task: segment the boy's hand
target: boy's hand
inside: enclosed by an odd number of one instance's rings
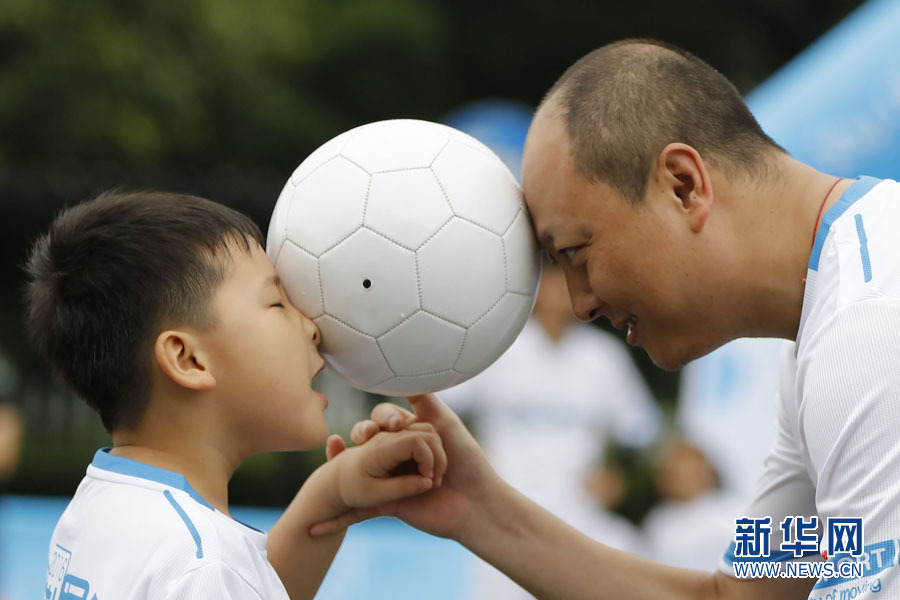
[[[447,458],[440,439],[432,425],[419,423],[397,432],[376,432],[365,445],[347,449],[343,442],[335,440],[335,436],[330,437],[326,445],[326,453],[333,466],[337,467],[335,475],[339,499],[342,505],[348,508],[361,508],[377,506],[397,499],[425,492],[437,485],[443,477],[447,467]]]
[[[381,515],[396,516],[413,526],[438,536],[449,537],[459,540],[477,527],[472,525],[473,508],[482,508],[497,489],[505,485],[492,469],[479,446],[458,417],[433,394],[407,398],[415,410],[414,414],[392,403],[382,403],[375,407],[369,420],[357,423],[351,433],[351,439],[363,449],[385,431],[394,432],[430,424],[440,437],[449,462],[442,484],[425,494],[391,501],[374,508],[351,510],[336,518],[316,524],[309,531],[313,536],[324,535],[342,529],[355,522]],[[329,458],[338,457],[343,449],[343,442],[329,440],[326,448]]]
[[[365,445],[348,449],[339,436],[331,436],[325,445],[329,461],[311,474],[284,513],[270,530],[267,545],[268,557],[292,598],[313,598],[344,537],[344,527],[331,527],[322,533],[335,534],[312,538],[311,526],[318,522],[335,519],[350,512],[358,516],[353,522],[366,518],[377,514],[373,508],[428,491],[445,475],[447,460],[441,441],[433,426],[421,423],[398,432],[383,432],[372,436]]]

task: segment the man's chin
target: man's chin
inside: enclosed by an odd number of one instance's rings
[[[666,371],[673,372],[682,369],[685,365],[699,357],[707,353],[705,352],[694,352],[687,348],[680,347],[672,348],[660,348],[653,346],[646,346],[644,349],[654,364],[658,367]]]
[[[695,339],[689,342],[685,343],[680,339],[675,343],[664,345],[648,344],[644,348],[655,365],[666,371],[675,371],[679,370],[689,363],[712,352],[732,339],[717,340],[709,338],[699,340]]]

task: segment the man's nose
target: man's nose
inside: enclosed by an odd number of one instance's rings
[[[567,278],[570,299],[573,313],[578,320],[585,322],[592,321],[601,315],[601,309],[603,304],[596,296],[590,288],[585,278]]]

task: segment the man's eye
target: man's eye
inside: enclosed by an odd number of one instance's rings
[[[285,308],[284,304],[282,302],[278,302],[271,305],[272,307],[276,307]]]
[[[570,262],[573,260],[576,253],[578,249],[577,245],[576,247],[568,247],[560,250],[559,253],[565,256]]]

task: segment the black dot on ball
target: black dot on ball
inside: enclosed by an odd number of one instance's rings
[[[365,279],[363,282],[363,286],[365,289],[369,289],[371,286],[372,285],[370,280],[369,279]]]

